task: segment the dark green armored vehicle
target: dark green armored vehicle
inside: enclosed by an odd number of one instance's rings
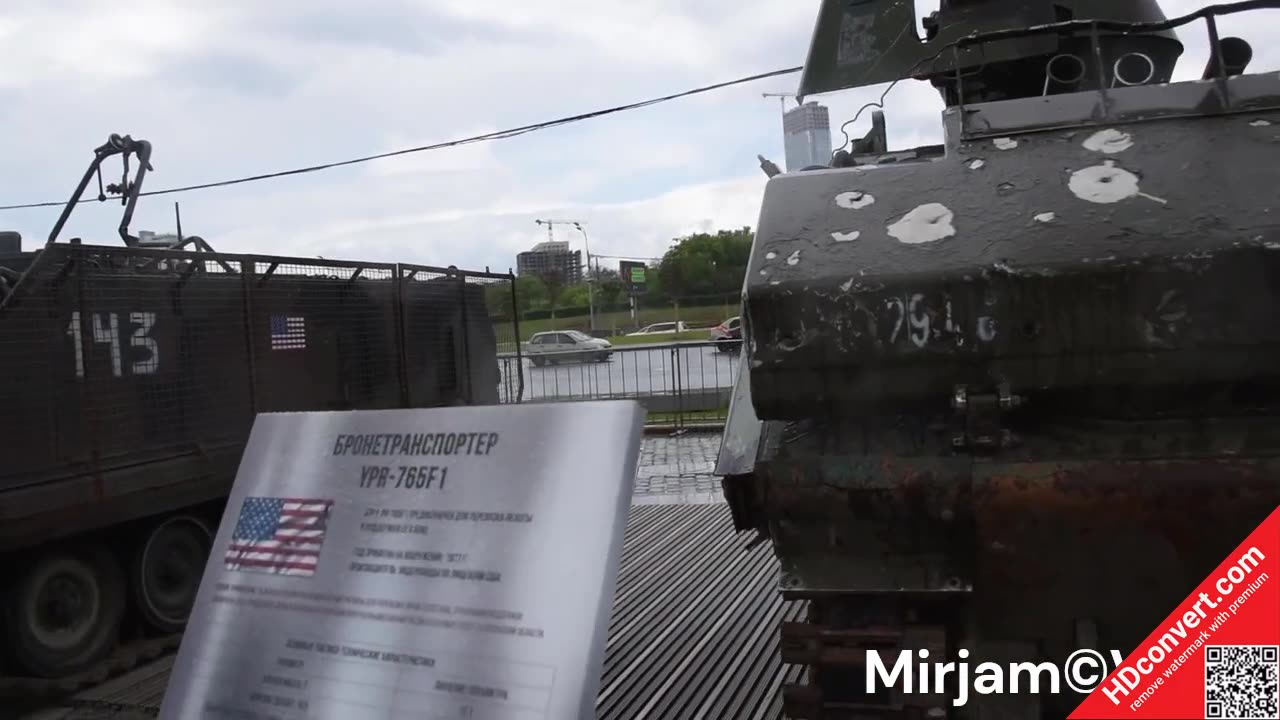
[[[0,255],[0,431],[6,452],[0,478],[0,705],[7,707],[6,691],[65,689],[92,682],[122,663],[102,664],[113,650],[174,636],[185,626],[222,509],[255,417],[262,412],[364,409],[498,403],[499,382],[497,349],[482,282],[511,277],[420,266],[214,252],[200,237],[186,238],[179,247],[151,248],[127,229],[151,160],[148,142],[114,135],[101,147],[44,245],[26,252],[11,232]],[[99,245],[56,241],[69,215],[104,160],[118,154],[126,159],[124,180],[104,188],[125,203],[119,244]],[[129,178],[130,157],[138,173]]]
[[[919,37],[913,2],[823,0],[799,89],[803,96],[901,80],[930,82],[944,97],[943,144],[893,152],[884,133],[894,105],[872,115],[872,132],[834,155],[829,167],[775,175],[768,181],[743,294],[744,359],[717,468],[738,529],[769,537],[781,565],[780,591],[808,603],[807,622],[781,628],[783,660],[807,667],[804,683],[784,690],[790,718],[1004,717],[1063,718],[1084,698],[1063,684],[1059,693],[976,696],[955,708],[959,677],[948,675],[943,695],[912,694],[865,685],[869,649],[891,669],[899,650],[929,650],[928,661],[1062,663],[1081,647],[1129,654],[1280,502],[1280,205],[1280,73],[1247,73],[1253,50],[1244,39],[1220,35],[1218,26],[1280,3],[1244,1],[1168,21],[1154,0],[943,1]],[[1186,37],[1205,32],[1211,52],[1202,76],[1173,81]]]

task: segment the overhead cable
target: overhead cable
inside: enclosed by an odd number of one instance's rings
[[[465,138],[310,166],[255,175],[139,193],[139,197],[179,193],[234,185],[314,172],[403,155],[509,138],[533,132],[636,109],[763,79],[799,72],[803,68],[798,66],[744,77],[637,102]],[[9,210],[66,206],[66,200],[0,206],[0,210]],[[89,202],[78,198],[75,202]]]

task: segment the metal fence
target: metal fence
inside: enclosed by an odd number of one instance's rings
[[[642,295],[634,297],[634,307],[625,296],[596,297],[594,309],[584,301],[579,305],[557,305],[553,315],[544,298],[538,298],[537,308],[526,298],[522,298],[520,318],[526,332],[548,330],[576,330],[590,334],[625,333],[657,323],[683,322],[690,330],[712,327],[739,313],[741,298],[740,292],[716,295],[661,297]]]
[[[496,355],[517,338],[513,276],[425,266],[63,244],[54,244],[35,254],[0,257],[7,281],[0,307],[0,371],[6,376],[0,394],[5,411],[0,430],[14,447],[23,447],[0,472],[0,488],[40,482],[48,477],[193,454],[202,456],[243,446],[254,416],[260,412],[391,408],[498,403],[502,382]]]
[[[722,425],[727,419],[729,401],[740,367],[740,342],[722,343],[707,341],[612,347],[605,356],[598,352],[567,351],[530,354],[526,348],[519,357],[509,353],[499,354],[503,382],[500,391],[501,402],[541,402],[587,400],[636,399],[648,409],[648,424],[684,428]],[[521,378],[523,382],[523,395],[516,383]]]
[[[651,424],[685,426],[723,423],[738,370],[738,348],[707,342],[614,347],[602,363],[575,357],[540,357],[538,366],[524,356],[514,275],[427,266],[55,243],[36,254],[0,256],[5,281],[0,302],[0,371],[7,377],[0,398],[7,410],[0,432],[23,451],[0,472],[0,488],[40,483],[50,476],[126,466],[159,458],[239,452],[256,413],[628,398],[639,399],[649,410]]]

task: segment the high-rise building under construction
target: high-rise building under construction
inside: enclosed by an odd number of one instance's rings
[[[830,165],[832,147],[828,108],[811,101],[785,112],[783,118],[787,172],[793,172],[812,165]]]

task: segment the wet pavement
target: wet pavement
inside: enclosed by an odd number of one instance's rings
[[[646,436],[641,447],[633,496],[636,504],[691,503],[722,502],[719,477],[712,475],[720,446],[720,432],[690,432],[674,436]]]
[[[669,436],[646,436],[640,447],[640,460],[636,467],[635,495],[639,496],[694,492],[719,492],[719,479],[711,474],[716,467],[716,457],[719,453],[720,433],[705,433],[692,432]]]

